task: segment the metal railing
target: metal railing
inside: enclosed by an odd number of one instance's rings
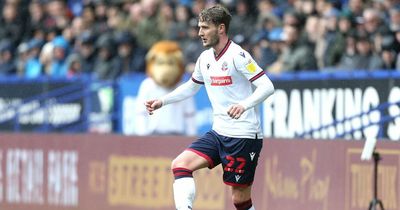
[[[71,79],[56,79],[42,78],[31,80],[19,79],[14,77],[8,80],[0,79],[3,83],[10,84],[30,84],[39,86],[42,85],[43,92],[40,92],[34,95],[30,95],[26,97],[22,97],[0,108],[0,113],[9,116],[0,119],[0,126],[5,124],[12,125],[12,130],[15,132],[26,130],[34,132],[84,132],[88,130],[90,124],[99,123],[90,119],[90,114],[93,110],[93,95],[103,88],[113,88],[115,81],[102,81],[96,80],[88,76],[82,76],[82,77]],[[51,122],[50,115],[51,109],[58,105],[62,106],[73,102],[80,104],[81,108],[79,115],[79,120],[74,122],[55,124]],[[43,118],[43,123],[31,124],[28,129],[23,127],[20,120],[26,117],[40,114]],[[60,87],[51,88],[47,87],[51,84],[59,84]],[[113,112],[111,112],[108,120],[112,121],[115,116]]]
[[[314,132],[318,132],[324,130],[334,127],[338,125],[342,125],[346,123],[350,123],[354,119],[358,119],[364,117],[368,117],[373,112],[379,111],[381,115],[379,121],[373,122],[369,119],[367,124],[363,124],[361,119],[361,125],[356,128],[347,129],[343,132],[338,133],[334,138],[343,138],[347,135],[353,134],[354,132],[361,131],[371,126],[380,125],[379,138],[383,137],[382,136],[382,126],[395,119],[400,117],[400,112],[399,114],[391,115],[385,114],[387,109],[391,106],[395,105],[400,106],[400,100],[394,103],[393,103],[386,102],[381,104],[366,111],[344,118],[340,120],[337,120],[329,124],[323,125],[319,127],[308,130],[300,134],[295,135],[298,138],[305,138],[312,135]]]

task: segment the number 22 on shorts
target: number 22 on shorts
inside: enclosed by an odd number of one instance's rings
[[[242,157],[237,157],[237,158],[230,156],[226,156],[226,158],[229,162],[228,163],[224,168],[224,171],[233,172],[241,174],[245,172],[244,171],[243,169],[246,164],[246,159]],[[237,165],[235,168],[234,165]],[[234,164],[237,163],[239,164]]]

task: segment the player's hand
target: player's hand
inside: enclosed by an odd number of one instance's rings
[[[231,106],[230,106],[227,112],[227,113],[231,118],[236,119],[240,118],[240,117],[243,113],[245,110],[245,109],[242,105],[236,104]]]
[[[153,100],[149,100],[145,102],[146,109],[150,116],[151,115],[152,115],[155,110],[160,108],[161,106],[162,108],[162,101],[157,99]]]

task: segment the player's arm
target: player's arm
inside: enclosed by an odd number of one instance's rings
[[[243,106],[245,110],[252,108],[266,100],[266,99],[274,93],[274,86],[270,79],[269,79],[265,74],[260,77],[252,82],[256,87],[256,88],[252,95],[251,94],[248,98],[238,103]]]
[[[227,112],[229,116],[237,120],[243,113],[245,111],[252,108],[261,103],[274,93],[274,87],[272,82],[260,67],[256,63],[246,51],[242,56],[235,59],[236,63],[235,65],[238,71],[242,72],[256,88],[252,94],[247,98],[240,102],[229,107]]]
[[[157,109],[161,108],[162,106],[181,101],[192,96],[196,94],[202,85],[195,82],[191,79],[186,82],[175,89],[175,90],[159,99],[150,100],[145,102],[145,105],[147,110],[150,115]]]
[[[238,119],[243,113],[245,111],[256,106],[257,105],[261,103],[274,93],[274,87],[270,79],[264,74],[264,75],[257,79],[258,80],[253,81],[253,83],[256,87],[255,91],[247,98],[245,100],[241,101],[237,104],[235,104],[229,107],[227,112],[229,116],[235,119]]]

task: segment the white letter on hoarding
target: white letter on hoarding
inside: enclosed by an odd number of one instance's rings
[[[391,117],[397,116],[395,119],[388,124],[387,132],[388,138],[395,141],[399,141],[400,139],[400,106],[395,105],[391,105],[388,109],[388,112]],[[392,88],[389,94],[388,101],[390,103],[398,103],[400,100],[400,89],[399,87],[395,87],[393,88]]]
[[[48,158],[48,203],[58,206],[78,206],[78,176],[77,172],[78,156],[77,152],[73,151],[49,151]]]
[[[63,154],[63,175],[62,175],[64,183],[63,184],[63,194],[64,200],[63,204],[66,206],[77,206],[78,204],[78,174],[77,170],[78,164],[78,156],[77,152],[73,151],[64,151]]]
[[[19,183],[20,175],[20,169],[19,158],[20,150],[18,149],[11,149],[7,151],[7,164],[6,162],[7,168],[7,174],[6,181],[7,179],[6,198],[7,202],[12,203],[17,203],[21,201],[21,197],[19,192],[20,186],[20,181]]]
[[[302,114],[303,116],[302,109],[302,104],[300,91],[297,89],[293,89],[290,94],[289,112],[288,125],[288,133],[289,137],[293,137],[296,135],[303,134],[304,130],[303,127],[303,123]]]
[[[274,106],[274,136],[277,137],[292,137],[288,135],[288,130],[287,126],[286,121],[288,114],[288,97],[285,91],[279,89],[274,92],[274,98],[273,102]]]
[[[61,190],[62,186],[61,179],[61,152],[55,151],[49,151],[48,154],[48,163],[47,168],[48,173],[47,175],[48,179],[47,183],[48,189],[48,199],[47,199],[49,204],[58,205],[60,204],[61,200]]]
[[[349,88],[345,88],[345,118],[347,118],[345,122],[345,131],[347,132],[353,129],[352,135],[353,134],[353,139],[361,139],[362,137],[362,133],[359,129],[361,128],[361,118],[357,116],[358,117],[353,117],[360,114],[361,114],[362,100],[362,91],[359,87],[353,90]],[[349,135],[345,135],[346,138],[350,137]]]
[[[304,90],[303,91],[303,98],[304,106],[303,104],[304,128],[304,132],[308,132],[313,129],[317,129],[321,127],[321,97],[320,90],[316,89],[313,90],[313,94],[310,89],[306,89]],[[306,137],[320,138],[320,130],[317,130],[305,136]],[[322,103],[324,103],[323,100]]]
[[[325,139],[331,138],[329,139],[331,139],[335,138],[336,134],[335,127],[333,124],[334,123],[333,114],[333,109],[335,102],[335,91],[332,87],[331,89],[322,89],[321,92],[321,99],[323,104],[321,108],[322,126],[332,125],[324,129],[321,130],[321,137]]]
[[[267,100],[263,102],[263,111],[262,115],[263,119],[263,133],[265,137],[272,137],[273,133],[272,128],[274,120],[274,101],[275,95],[270,96]]]
[[[365,114],[362,116],[363,126],[367,126],[369,127],[364,128],[363,131],[364,136],[368,138],[375,138],[378,136],[379,130],[379,124],[370,126],[368,126],[372,123],[374,123],[379,122],[381,115],[379,110],[374,110],[376,111],[372,111],[367,115]],[[370,109],[378,106],[380,102],[379,97],[379,95],[377,91],[374,87],[367,87],[364,93],[363,99],[363,103],[362,108],[363,112],[368,112]]]
[[[337,122],[336,127],[336,131],[337,135],[342,135],[344,132],[344,123],[342,122],[344,118],[344,93],[343,89],[340,89],[340,88],[336,90],[336,94],[335,113],[335,118]]]

